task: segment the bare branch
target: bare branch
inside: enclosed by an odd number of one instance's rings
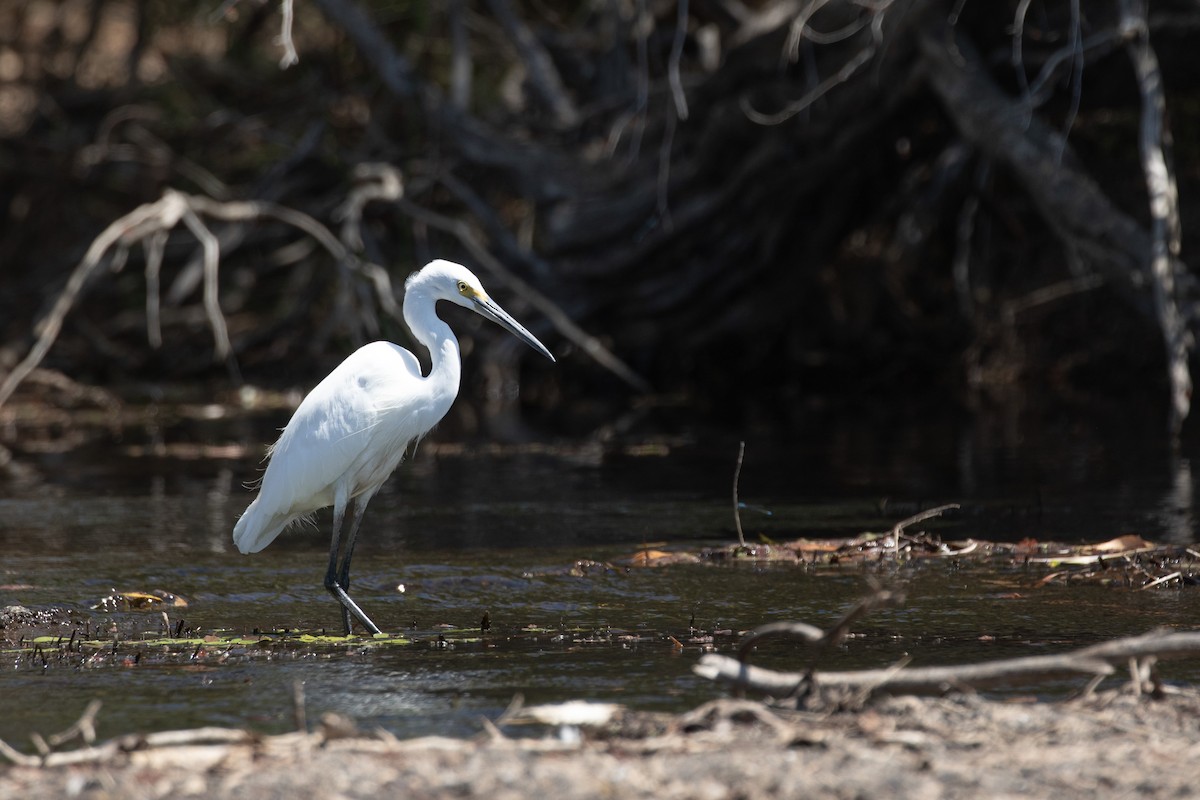
[[[1122,29],[1128,37],[1127,49],[1137,77],[1142,103],[1139,131],[1139,146],[1147,187],[1151,217],[1150,272],[1152,293],[1165,349],[1171,393],[1169,431],[1177,437],[1190,409],[1192,382],[1188,360],[1193,340],[1180,311],[1176,289],[1177,257],[1180,251],[1180,222],[1176,181],[1167,161],[1170,135],[1164,124],[1165,100],[1157,56],[1150,43],[1145,0],[1120,0]]]
[[[1017,79],[1018,85],[1025,94],[1029,94],[1029,83],[1025,68],[1023,55],[1024,33],[1024,24],[1027,13],[1032,0],[1019,0],[1014,13],[1014,19],[1012,25],[1011,41],[1012,51],[1011,60]]]
[[[204,307],[215,340],[215,355],[233,368],[232,349],[218,298],[220,247],[218,238],[204,222],[203,217],[229,222],[245,222],[264,219],[273,219],[305,232],[321,245],[335,260],[344,285],[349,283],[351,271],[355,270],[369,278],[378,292],[381,306],[396,319],[402,318],[385,271],[376,265],[362,263],[325,227],[307,214],[268,201],[246,201],[224,202],[167,189],[158,201],[143,205],[109,225],[94,241],[71,275],[50,311],[37,327],[37,340],[27,355],[5,378],[0,387],[0,405],[4,404],[16,389],[39,365],[58,336],[65,318],[85,286],[110,251],[120,256],[131,244],[141,241],[147,249],[148,335],[152,344],[162,335],[157,330],[157,289],[161,257],[159,252],[168,232],[182,222],[200,243],[203,255]]]
[[[677,116],[679,120],[687,120],[689,115],[686,97],[683,88],[680,73],[680,63],[687,32],[688,16],[688,0],[678,0],[676,28],[668,61],[668,78],[675,106]]]
[[[86,744],[92,744],[96,740],[95,723],[96,717],[102,705],[101,700],[95,699],[89,702],[79,719],[65,730],[47,737],[47,744],[53,748],[77,738],[81,738]]]
[[[861,49],[841,66],[836,73],[822,81],[814,88],[802,97],[790,103],[779,111],[772,113],[764,113],[753,108],[746,97],[741,98],[741,108],[749,119],[758,124],[768,126],[779,125],[800,113],[822,98],[833,89],[843,84],[852,77],[876,55],[876,48],[873,44]]]
[[[360,251],[364,246],[361,228],[363,208],[371,201],[394,202],[404,196],[403,176],[397,168],[385,162],[358,163],[353,173],[356,184],[349,192],[346,198],[333,212],[334,220],[342,222],[341,239],[351,250]]]
[[[64,319],[86,284],[111,248],[123,240],[135,241],[154,231],[174,227],[182,215],[185,208],[173,197],[165,195],[159,201],[142,205],[112,223],[96,238],[70,276],[47,316],[37,327],[37,340],[29,353],[6,377],[0,387],[0,407],[4,404],[20,384],[42,361],[60,332]]]
[[[188,207],[182,218],[184,223],[201,244],[204,255],[204,305],[214,337],[217,359],[224,359],[232,352],[223,316],[219,306],[218,283],[218,272],[220,256],[219,244],[217,238],[204,224],[192,209]]]
[[[799,47],[801,42],[809,36],[805,35],[810,33],[809,24],[811,18],[827,4],[829,0],[810,0],[807,6],[798,13],[790,24],[788,36],[784,50],[785,59],[795,64],[799,59]]]
[[[161,299],[160,282],[161,267],[169,234],[165,231],[157,231],[144,238],[142,242],[145,256],[146,306],[146,319],[148,342],[153,349],[159,349],[162,345],[160,310]]]
[[[960,505],[956,503],[948,503],[919,512],[904,519],[897,522],[893,527],[891,532],[893,537],[898,538],[902,533],[904,529],[912,525],[940,516],[947,511],[960,509]]]
[[[277,41],[284,47],[284,53],[280,61],[280,69],[286,69],[300,61],[292,37],[292,30],[294,19],[294,0],[281,0],[281,32]]]

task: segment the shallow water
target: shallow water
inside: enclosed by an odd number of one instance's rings
[[[684,435],[598,445],[559,444],[502,448],[433,442],[400,470],[370,506],[354,565],[352,594],[385,631],[410,634],[413,645],[371,648],[352,645],[230,651],[227,658],[160,659],[128,638],[130,630],[160,631],[165,625],[159,612],[103,612],[89,606],[112,591],[167,590],[188,599],[187,608],[167,609],[168,622],[203,634],[339,630],[339,608],[321,587],[328,545],[327,514],[313,528],[291,531],[259,555],[242,556],[233,549],[229,529],[252,495],[240,485],[254,476],[257,459],[149,456],[136,430],[30,460],[45,480],[0,488],[0,605],[71,608],[93,636],[116,623],[126,659],[49,661],[9,651],[0,663],[0,738],[27,748],[29,732],[51,733],[73,723],[90,699],[102,699],[99,735],[219,724],[279,732],[294,727],[294,685],[302,683],[309,720],[331,710],[402,735],[477,733],[481,716],[496,717],[519,692],[528,704],[580,698],[619,702],[641,709],[684,710],[720,693],[690,672],[705,647],[733,651],[739,632],[782,618],[829,626],[875,580],[904,586],[908,603],[864,619],[826,668],[884,666],[907,654],[919,665],[1051,652],[1160,626],[1190,627],[1200,618],[1200,594],[1192,587],[1141,592],[1094,586],[1034,586],[1045,571],[964,569],[943,563],[808,570],[779,565],[707,564],[630,570],[625,561],[646,546],[680,548],[727,542],[734,536],[730,494],[736,439]],[[779,541],[884,530],[918,508],[955,500],[965,506],[959,515],[923,525],[950,539],[1101,541],[1131,531],[1156,541],[1194,542],[1191,462],[1140,443],[1084,434],[1031,444],[944,422],[889,434],[832,419],[794,439],[751,436],[740,484],[747,538]],[[187,441],[221,444],[245,439],[247,424],[188,427]],[[804,654],[794,645],[765,646],[756,663],[795,664]],[[1163,674],[1173,680],[1200,681],[1200,663],[1165,664]],[[1035,690],[1054,695],[1074,685],[1052,685]],[[268,427],[257,425],[254,442],[269,439]],[[492,627],[474,634],[486,612]],[[578,560],[600,564],[571,571]]]

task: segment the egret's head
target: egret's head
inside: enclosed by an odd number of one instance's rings
[[[420,270],[412,274],[406,282],[406,292],[417,291],[428,295],[435,300],[447,300],[463,307],[474,309],[476,298],[489,299],[477,276],[465,267],[456,263],[440,259],[432,261]]]
[[[468,268],[456,263],[439,259],[431,262],[419,271],[410,276],[406,282],[406,292],[421,291],[427,294],[434,300],[446,300],[474,311],[496,323],[551,360],[556,360],[547,348],[489,297],[478,278]]]

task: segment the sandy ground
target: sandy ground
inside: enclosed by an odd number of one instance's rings
[[[257,738],[235,731],[189,732],[175,745],[138,746],[135,736],[69,757],[97,758],[89,763],[49,767],[30,764],[0,768],[0,797],[40,798],[215,797],[294,798],[381,798],[723,798],[884,797],[928,798],[1005,797],[1039,798],[1135,796],[1186,797],[1200,793],[1200,697],[1192,692],[1159,699],[1112,692],[1066,703],[997,703],[974,697],[946,699],[895,698],[858,711],[820,714],[773,709],[747,701],[721,700],[679,717],[625,713],[601,728],[541,728],[536,739],[512,728],[468,740],[429,738],[400,741],[380,732],[348,731],[337,725],[321,725],[316,732]]]

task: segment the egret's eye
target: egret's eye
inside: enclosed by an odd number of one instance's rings
[[[465,296],[469,296],[470,293],[468,285],[463,281],[457,281],[457,288],[460,293]]]

